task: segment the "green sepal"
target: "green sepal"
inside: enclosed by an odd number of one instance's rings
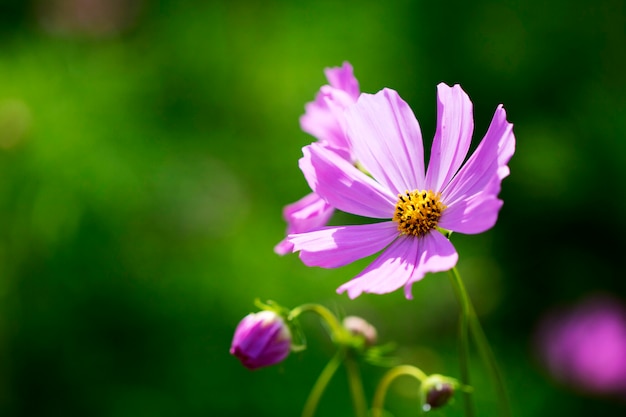
[[[291,349],[292,352],[299,352],[305,350],[307,346],[305,335],[296,317],[290,316],[291,310],[283,306],[272,300],[268,300],[264,303],[257,298],[254,303],[259,309],[272,311],[281,316],[287,325],[291,333],[292,338]]]
[[[390,342],[383,345],[379,345],[373,346],[369,348],[364,351],[363,356],[364,360],[371,365],[388,368],[398,365],[400,361],[398,357],[394,356],[386,356],[390,353],[396,349],[396,343]]]
[[[436,231],[437,230],[441,233],[448,239],[450,239],[451,235],[452,235],[453,231],[445,229],[440,227],[436,227]]]

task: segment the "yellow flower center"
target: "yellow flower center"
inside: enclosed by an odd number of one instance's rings
[[[404,194],[399,194],[393,218],[398,224],[398,229],[402,234],[415,236],[419,237],[424,235],[436,227],[443,211],[446,207],[440,200],[442,194],[431,191],[421,190],[423,191],[415,190],[410,192],[408,191]]]

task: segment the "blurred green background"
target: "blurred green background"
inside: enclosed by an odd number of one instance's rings
[[[456,349],[457,307],[446,274],[430,275],[414,286],[412,301],[405,300],[402,291],[383,296],[364,295],[352,301],[334,290],[366,266],[368,259],[337,270],[306,268],[295,255],[279,258],[271,249],[283,236],[282,207],[309,192],[297,165],[302,147],[313,140],[299,129],[298,118],[324,81],[323,68],[351,61],[363,91],[373,93],[384,87],[394,88],[414,108],[428,145],[436,123],[436,85],[460,83],[474,101],[475,144],[485,132],[496,106],[503,102],[516,131],[517,149],[501,194],[505,202],[496,228],[479,236],[452,236],[460,255],[459,266],[506,377],[515,416],[612,415],[625,409],[626,402],[577,392],[554,382],[537,359],[532,341],[536,325],[547,310],[599,291],[626,296],[623,263],[626,200],[621,193],[626,176],[626,12],[623,1],[406,1],[245,1],[1,0],[0,5],[0,416],[298,416],[311,386],[334,349],[313,317],[303,319],[311,348],[276,366],[249,373],[228,351],[235,326],[260,296],[292,307],[305,302],[319,302],[338,312],[361,315],[377,326],[381,340],[398,342],[397,356],[428,371],[458,376]],[[351,416],[345,374],[340,371],[320,404],[319,416]],[[417,415],[416,385],[409,380],[394,384],[386,405],[395,416]],[[472,358],[479,415],[496,415],[496,403],[478,356]],[[366,391],[370,396],[383,369],[363,364]],[[460,400],[433,415],[462,415]]]

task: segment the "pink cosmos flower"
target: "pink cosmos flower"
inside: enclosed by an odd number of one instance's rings
[[[485,232],[495,224],[502,201],[497,198],[503,178],[510,174],[507,164],[514,152],[515,139],[503,106],[498,106],[486,135],[469,159],[463,164],[469,149],[473,128],[472,102],[459,85],[451,87],[441,83],[438,87],[438,120],[428,170],[424,170],[423,144],[419,125],[409,106],[393,90],[385,89],[374,95],[361,94],[357,102],[345,110],[345,126],[352,153],[370,177],[320,143],[314,143],[304,148],[300,166],[312,190],[335,208],[357,215],[384,220],[370,224],[320,228],[311,232],[290,234],[288,238],[306,265],[333,269],[384,250],[364,271],[339,288],[337,292],[347,291],[351,299],[364,292],[382,294],[404,287],[406,297],[411,299],[411,286],[427,273],[447,270],[455,266],[459,255],[440,229],[470,234]]]
[[[341,157],[353,162],[350,146],[344,132],[343,124],[345,108],[357,101],[360,92],[358,82],[353,74],[353,68],[348,62],[344,62],[342,67],[327,68],[324,72],[330,84],[322,86],[314,101],[305,105],[305,113],[300,119],[301,129],[315,137],[318,141],[335,150]],[[283,217],[287,223],[287,234],[306,232],[325,225],[332,216],[334,208],[315,193],[311,193],[294,203],[287,205],[283,211]],[[274,251],[280,255],[292,252],[293,245],[285,238],[275,246]]]
[[[591,393],[617,395],[626,398],[626,311],[619,301],[609,296],[595,296],[570,309],[552,313],[541,322],[537,332],[537,344],[540,356],[555,379],[563,383]]]

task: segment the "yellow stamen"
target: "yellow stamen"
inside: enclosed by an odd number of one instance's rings
[[[447,207],[440,201],[441,193],[435,193],[431,190],[415,190],[410,192],[408,191],[404,194],[399,194],[393,218],[398,224],[398,230],[403,234],[421,237],[436,227],[443,211]]]

